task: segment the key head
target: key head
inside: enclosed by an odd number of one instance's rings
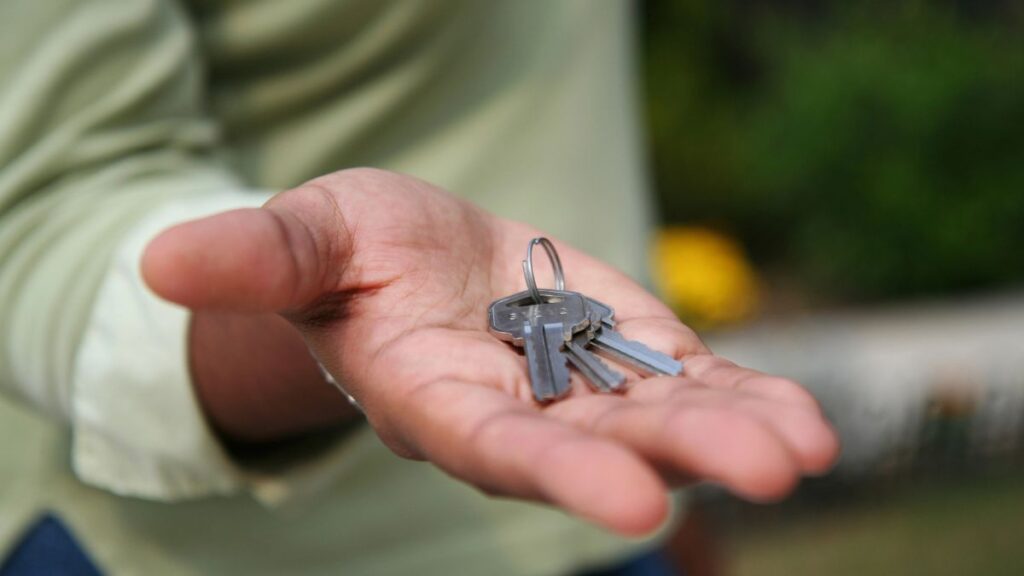
[[[539,290],[545,302],[537,304],[527,290],[498,300],[491,304],[488,315],[491,333],[503,340],[510,341],[518,345],[523,345],[523,329],[525,323],[540,328],[547,324],[560,323],[563,328],[563,339],[568,340],[575,334],[589,326],[591,319],[585,297],[575,292],[551,290]]]

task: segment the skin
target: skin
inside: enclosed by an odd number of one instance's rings
[[[210,420],[229,440],[259,442],[304,433],[356,417],[336,392],[325,385],[310,357],[311,350],[366,410],[366,419],[387,446],[402,457],[425,460],[489,494],[545,502],[621,534],[640,535],[656,529],[667,517],[669,488],[709,480],[753,501],[773,501],[790,493],[802,475],[825,473],[839,453],[837,438],[811,395],[796,383],[737,366],[714,355],[668,308],[621,272],[554,239],[567,273],[568,286],[614,306],[621,333],[686,362],[682,377],[631,378],[627,393],[615,395],[594,394],[578,380],[570,398],[544,406],[533,402],[524,358],[487,332],[486,310],[492,300],[524,289],[519,263],[529,240],[544,233],[521,223],[502,219],[417,179],[378,170],[356,169],[330,174],[278,195],[261,208],[227,212],[171,228],[150,243],[143,260],[143,277],[160,296],[193,309],[191,344],[194,385]]]

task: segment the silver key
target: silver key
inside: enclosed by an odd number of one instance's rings
[[[640,342],[625,339],[618,331],[603,325],[594,335],[590,343],[593,348],[598,352],[628,364],[642,373],[677,376],[682,372],[683,364],[670,356],[653,350]]]
[[[586,349],[591,339],[591,334],[587,331],[582,331],[566,344],[566,353],[570,362],[584,377],[591,386],[600,392],[610,392],[618,390],[623,386],[626,380],[624,375],[611,369],[598,357]]]
[[[614,329],[614,309],[591,298],[586,299],[591,312],[591,345],[598,351],[617,360],[623,361],[643,373],[676,376],[680,374],[683,367],[682,363],[667,355],[653,350],[638,341],[627,340]]]
[[[523,347],[527,357],[533,394],[537,402],[546,402],[565,395],[570,391],[569,372],[566,362],[568,358],[563,352],[563,346],[577,333],[586,329],[590,322],[589,311],[585,299],[579,293],[542,290],[541,294],[544,301],[538,305],[528,291],[523,292],[495,301],[489,309],[490,329],[498,337]]]
[[[496,301],[489,308],[490,331],[498,337],[523,347],[528,360],[533,395],[541,403],[561,397],[570,391],[568,361],[583,374],[592,387],[605,392],[621,388],[625,382],[624,376],[612,369],[588,349],[590,348],[628,364],[645,373],[679,375],[683,364],[664,354],[652,350],[639,342],[627,340],[615,330],[614,311],[611,307],[575,292],[564,291],[564,273],[554,245],[547,238],[534,238],[528,243],[527,256],[522,265],[528,290]],[[553,267],[556,290],[539,290],[533,274],[532,253],[535,245],[542,245]]]

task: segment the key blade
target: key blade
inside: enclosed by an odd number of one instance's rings
[[[625,383],[626,379],[624,375],[611,369],[599,358],[584,347],[589,340],[584,333],[566,344],[566,355],[572,364],[585,378],[592,387],[600,392],[611,392],[619,390]]]
[[[677,376],[682,372],[683,364],[667,355],[653,350],[638,341],[628,340],[615,330],[607,328],[603,328],[594,335],[591,345],[599,352],[626,363],[647,374],[656,374],[672,376]]]
[[[538,330],[528,323],[524,323],[523,330],[523,347],[527,360],[532,392],[536,402],[549,402],[554,396],[554,388],[552,371],[546,360],[547,346],[544,336],[543,330]]]
[[[570,375],[567,362],[568,358],[563,352],[563,347],[566,343],[564,325],[560,323],[550,323],[543,326],[547,347],[547,356],[551,369],[554,388],[556,398],[564,396],[570,392]]]
[[[524,349],[527,359],[532,391],[535,399],[542,403],[551,401],[565,394],[569,388],[569,375],[566,358],[561,351],[563,340],[563,326],[557,323],[534,326],[524,322],[523,331]]]

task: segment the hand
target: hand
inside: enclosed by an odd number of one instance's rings
[[[773,500],[788,494],[802,475],[827,471],[838,453],[837,439],[810,394],[791,381],[754,372],[714,356],[665,306],[620,272],[556,240],[567,275],[567,286],[614,306],[621,332],[686,362],[683,376],[634,379],[625,395],[594,394],[578,381],[570,398],[543,407],[533,402],[524,358],[487,332],[486,308],[495,299],[524,289],[520,266],[528,240],[543,234],[527,225],[498,218],[419,180],[378,170],[360,169],[333,173],[276,196],[262,208],[232,211],[175,227],[154,240],[143,259],[143,274],[156,293],[193,309],[252,313],[278,312],[299,329],[314,352],[365,409],[369,423],[392,450],[403,457],[427,460],[487,493],[543,501],[622,533],[639,535],[659,526],[666,514],[668,487],[707,479],[751,500]]]

